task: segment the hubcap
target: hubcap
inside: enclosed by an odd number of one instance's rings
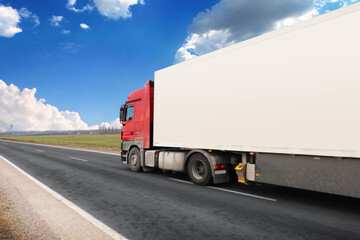
[[[136,166],[137,162],[137,157],[135,154],[131,156],[131,164],[132,166]]]
[[[192,172],[195,178],[200,179],[204,178],[205,172],[205,166],[202,161],[198,160],[197,160],[195,164],[194,164],[192,168]]]

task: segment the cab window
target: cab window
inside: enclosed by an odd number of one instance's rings
[[[133,119],[134,111],[134,105],[130,105],[126,107],[125,120],[126,121],[128,121]]]

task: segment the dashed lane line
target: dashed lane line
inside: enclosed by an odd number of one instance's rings
[[[277,201],[276,199],[265,197],[258,195],[251,194],[237,191],[231,190],[226,189],[217,187],[208,186],[208,188],[209,188],[221,191],[232,193],[245,196],[256,198],[264,200],[273,201]],[[192,182],[178,179],[172,178],[168,178],[171,180],[183,183],[189,184],[193,184]]]
[[[191,182],[187,181],[178,179],[170,178],[169,179],[171,180],[184,183],[189,184],[194,184]]]
[[[228,192],[241,195],[255,198],[271,201],[277,201],[276,199],[260,196],[258,195],[250,194],[242,192],[235,191],[222,188],[215,187],[209,186],[208,187],[208,188],[215,189],[221,191]]]
[[[68,157],[71,159],[85,162],[88,162],[88,160],[78,158],[74,157]]]

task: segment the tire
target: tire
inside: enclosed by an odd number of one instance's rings
[[[187,167],[188,175],[192,182],[198,185],[208,185],[212,183],[212,175],[210,165],[206,157],[203,155],[199,153],[194,153],[190,158]]]
[[[130,151],[128,156],[129,160],[130,169],[135,172],[139,172],[141,169],[140,156],[140,152],[138,148],[134,147],[130,150]]]

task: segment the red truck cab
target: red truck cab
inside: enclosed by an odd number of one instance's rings
[[[154,95],[154,81],[149,80],[143,88],[130,93],[126,102],[120,109],[120,120],[123,126],[122,131],[121,137],[122,141],[121,147],[122,153],[122,158],[123,162],[127,161],[125,156],[128,152],[130,147],[137,146],[139,150],[138,154],[141,151],[148,149],[152,147],[152,137],[153,117]],[[142,155],[134,156],[139,157]]]

